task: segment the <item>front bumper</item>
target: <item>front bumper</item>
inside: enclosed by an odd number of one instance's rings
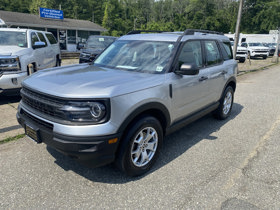
[[[43,142],[49,146],[66,155],[79,160],[93,167],[97,167],[108,164],[114,161],[116,152],[120,138],[120,134],[109,135],[105,136],[71,136],[57,133],[53,131],[53,125],[38,118],[25,111],[24,109],[19,109],[17,115],[17,119],[20,125],[24,128],[27,134],[27,126],[29,130],[31,127],[35,132],[36,137],[35,138],[37,143]]]
[[[4,74],[0,75],[0,93],[6,90],[18,89],[21,88],[21,83],[23,79],[27,76],[26,72],[22,72],[20,73],[16,73]]]
[[[252,57],[260,57],[267,56],[268,57],[269,56],[269,52],[259,52],[255,51],[257,52],[253,52],[249,55]]]
[[[236,59],[238,60],[242,59],[246,60],[247,58],[247,54],[236,54]]]

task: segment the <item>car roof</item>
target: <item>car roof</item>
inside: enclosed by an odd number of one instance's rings
[[[137,34],[133,34],[125,35],[119,38],[118,40],[134,40],[153,41],[158,41],[175,42],[179,40],[183,42],[184,41],[191,39],[209,39],[224,40],[229,41],[229,38],[223,35],[217,34],[206,34],[208,33],[195,32],[194,34],[190,35],[184,35],[184,32],[165,32],[161,33],[157,33]],[[179,39],[181,36],[181,40]]]
[[[0,31],[8,31],[21,32],[27,32],[28,29],[13,28],[12,28],[0,28]]]

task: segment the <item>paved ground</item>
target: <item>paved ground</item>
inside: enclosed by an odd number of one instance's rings
[[[111,166],[107,166],[95,169],[89,169],[47,147],[43,144],[37,144],[25,137],[20,140],[0,145],[0,209],[220,209],[224,210],[233,209],[261,209],[280,210],[280,147],[279,143],[280,127],[280,87],[279,83],[280,71],[279,65],[260,71],[243,75],[238,78],[238,85],[231,117],[225,121],[217,121],[209,115],[166,138],[158,161],[152,171],[144,176],[132,179],[122,175]]]

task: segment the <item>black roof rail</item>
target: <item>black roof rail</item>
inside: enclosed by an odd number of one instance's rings
[[[194,35],[195,32],[203,33],[207,34],[211,34],[224,35],[224,33],[220,32],[207,30],[193,29],[188,29],[184,31],[184,35]]]
[[[134,30],[129,32],[125,35],[139,34],[144,33],[161,33],[166,31],[149,30]]]

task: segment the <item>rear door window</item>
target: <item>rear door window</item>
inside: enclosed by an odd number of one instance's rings
[[[50,43],[51,44],[57,44],[57,41],[53,35],[54,34],[51,34],[47,33],[46,36]]]
[[[216,41],[212,40],[208,40],[204,41],[204,44],[206,56],[206,62],[207,66],[214,65],[216,65],[222,62],[222,58]]]

